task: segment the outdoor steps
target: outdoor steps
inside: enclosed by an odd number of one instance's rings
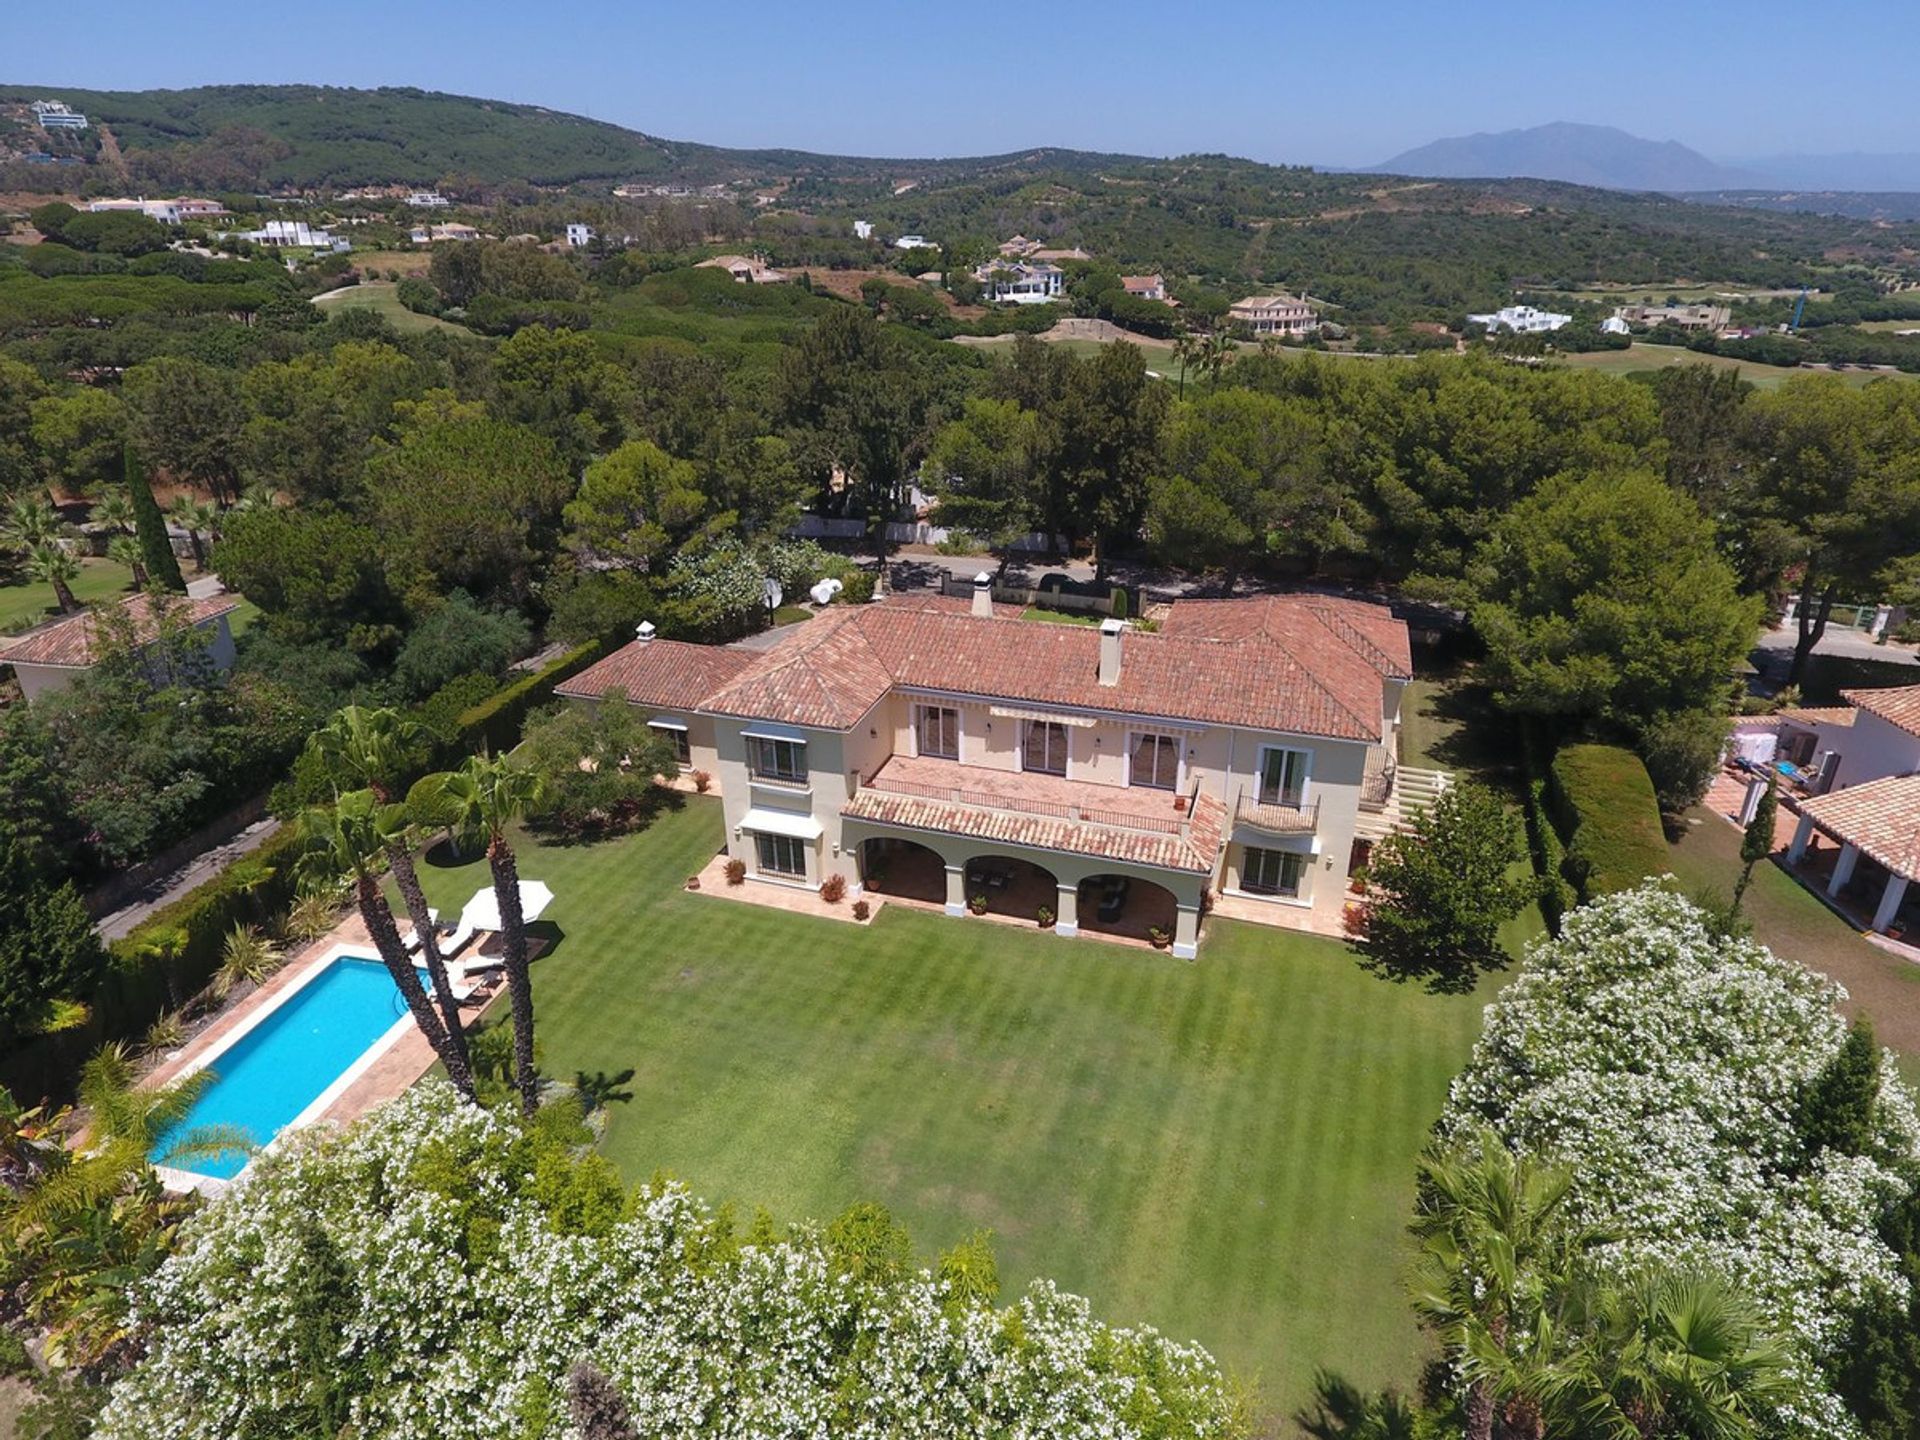
[[[1359,838],[1378,839],[1403,827],[1416,815],[1431,805],[1453,780],[1449,772],[1401,765],[1396,769],[1394,782],[1385,805],[1377,810],[1361,809],[1354,832]]]

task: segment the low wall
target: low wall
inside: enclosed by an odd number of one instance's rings
[[[200,857],[205,852],[227,842],[265,816],[268,795],[264,792],[200,827],[155,856],[107,878],[82,896],[89,917],[98,920],[140,897],[142,893]]]

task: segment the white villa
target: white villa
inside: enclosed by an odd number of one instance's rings
[[[905,250],[920,248],[937,248],[934,242],[923,235],[915,234],[899,236],[893,243],[894,248]]]
[[[43,130],[50,131],[62,129],[71,130],[83,130],[88,128],[88,119],[84,113],[73,110],[63,102],[44,100],[32,103],[31,108],[37,122]]]
[[[451,202],[444,196],[436,192],[426,191],[417,191],[409,194],[404,201],[411,208],[429,209],[448,208]]]
[[[982,908],[1050,925],[1058,934],[1101,932],[1163,938],[1179,956],[1194,956],[1205,911],[1338,934],[1349,899],[1349,874],[1403,814],[1436,794],[1446,777],[1396,766],[1401,694],[1411,672],[1407,627],[1382,606],[1315,595],[1178,601],[1157,633],[1109,619],[1100,628],[1023,622],[1018,607],[994,605],[984,574],[971,599],[913,595],[824,611],[761,651],[654,639],[652,629],[558,688],[580,704],[621,693],[675,744],[684,770],[706,772],[724,800],[726,852],[745,866],[746,884],[815,890],[834,875],[848,888],[940,906],[951,916]]]
[[[568,248],[586,248],[593,238],[593,232],[588,224],[580,222],[570,222],[565,225],[564,241]]]
[[[975,279],[985,287],[984,299],[992,303],[1041,304],[1056,300],[1064,293],[1064,271],[1050,263],[1026,261],[993,261],[977,267],[973,273]]]
[[[209,218],[229,214],[225,206],[211,200],[182,197],[168,200],[126,199],[107,199],[90,202],[86,208],[89,213],[140,213],[164,225],[175,226],[188,220]]]
[[[1313,311],[1303,298],[1285,294],[1274,294],[1246,298],[1231,305],[1228,312],[1229,320],[1257,335],[1297,336],[1311,331],[1318,323]]]
[[[1466,317],[1468,322],[1481,325],[1490,333],[1503,330],[1516,334],[1545,333],[1555,331],[1571,323],[1572,315],[1540,310],[1532,306],[1517,305],[1504,307],[1496,312],[1471,314]]]

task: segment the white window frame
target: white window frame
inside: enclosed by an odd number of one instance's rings
[[[1300,899],[1313,858],[1310,854],[1300,851],[1248,845],[1243,847],[1239,883],[1239,887],[1243,892],[1257,897],[1296,901]],[[1252,877],[1254,864],[1251,858],[1255,854],[1276,857],[1277,878],[1283,878],[1287,861],[1291,859],[1299,864],[1292,890],[1255,883]]]
[[[681,721],[664,718],[655,718],[647,722],[649,728],[673,742],[679,764],[683,768],[691,766],[690,728]]]
[[[1175,792],[1183,791],[1186,772],[1186,739],[1180,734],[1152,727],[1141,727],[1127,730],[1126,747],[1127,783],[1130,788],[1147,788]],[[1173,745],[1176,764],[1176,773],[1171,783],[1163,786],[1140,781],[1135,778],[1134,765],[1138,742],[1149,737]]]
[[[748,748],[747,759],[750,776],[757,781],[798,785],[808,783],[810,775],[807,765],[807,740],[781,737],[751,735],[746,737]],[[780,746],[790,747],[798,764],[797,773],[788,773],[777,769],[762,769],[761,762],[764,754],[769,753],[778,756]]]
[[[963,711],[959,706],[930,701],[915,703],[913,707],[912,728],[914,754],[918,757],[933,758],[958,762],[962,759],[964,744],[964,726]],[[922,717],[929,712],[943,712],[953,716],[953,734],[954,750],[951,756],[925,750],[922,745]]]
[[[798,837],[781,835],[766,831],[754,831],[755,875],[790,882],[805,882],[808,877],[808,842]],[[766,848],[769,844],[776,852],[789,845],[799,861],[799,868],[793,871],[771,868],[766,864]]]
[[[1291,754],[1301,757],[1300,796],[1294,807],[1304,809],[1311,803],[1313,784],[1312,779],[1313,751],[1295,746],[1275,744],[1262,744],[1259,749],[1255,778],[1256,799],[1260,804],[1286,805],[1290,803],[1280,796],[1269,801],[1264,790],[1268,755],[1272,753]]]
[[[1071,741],[1072,727],[1061,721],[1027,719],[1022,722],[1020,741],[1021,772],[1054,776],[1058,778],[1068,778],[1071,770]],[[1043,725],[1058,732],[1062,741],[1062,768],[1057,771],[1029,766],[1029,742],[1033,727]]]

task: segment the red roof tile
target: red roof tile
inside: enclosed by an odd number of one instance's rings
[[[619,688],[633,704],[670,709],[698,709],[708,695],[753,661],[752,653],[720,647],[656,639],[647,643],[633,642],[556,687],[555,693],[570,698],[599,698]]]
[[[1910,734],[1920,736],[1920,684],[1902,687],[1873,689],[1851,689],[1842,691],[1842,696],[1859,708],[1882,718]]]
[[[1381,738],[1382,675],[1403,678],[1410,673],[1405,627],[1379,607],[1312,595],[1225,602],[1179,602],[1163,633],[1130,631],[1123,637],[1119,683],[1105,687],[1097,681],[1101,634],[1091,627],[1029,624],[1000,606],[991,620],[934,602],[836,607],[797,627],[773,649],[753,655],[714,686],[696,708],[721,714],[831,729],[849,729],[895,686],[1011,701],[1367,741]],[[602,694],[604,675],[616,673],[623,656],[672,642],[631,645],[561,688],[562,695]]]
[[[1811,818],[1820,830],[1845,844],[1853,845],[1888,870],[1912,880],[1920,880],[1920,774],[1883,778],[1799,802],[1800,813]]]
[[[101,617],[114,607],[123,610],[132,624],[134,643],[144,646],[159,634],[151,597],[143,592],[111,605],[66,616],[33,630],[12,643],[0,642],[0,662],[81,669],[90,667],[97,661],[96,642],[100,637]],[[176,607],[194,626],[209,622],[238,608],[239,601],[230,595],[179,600]]]

